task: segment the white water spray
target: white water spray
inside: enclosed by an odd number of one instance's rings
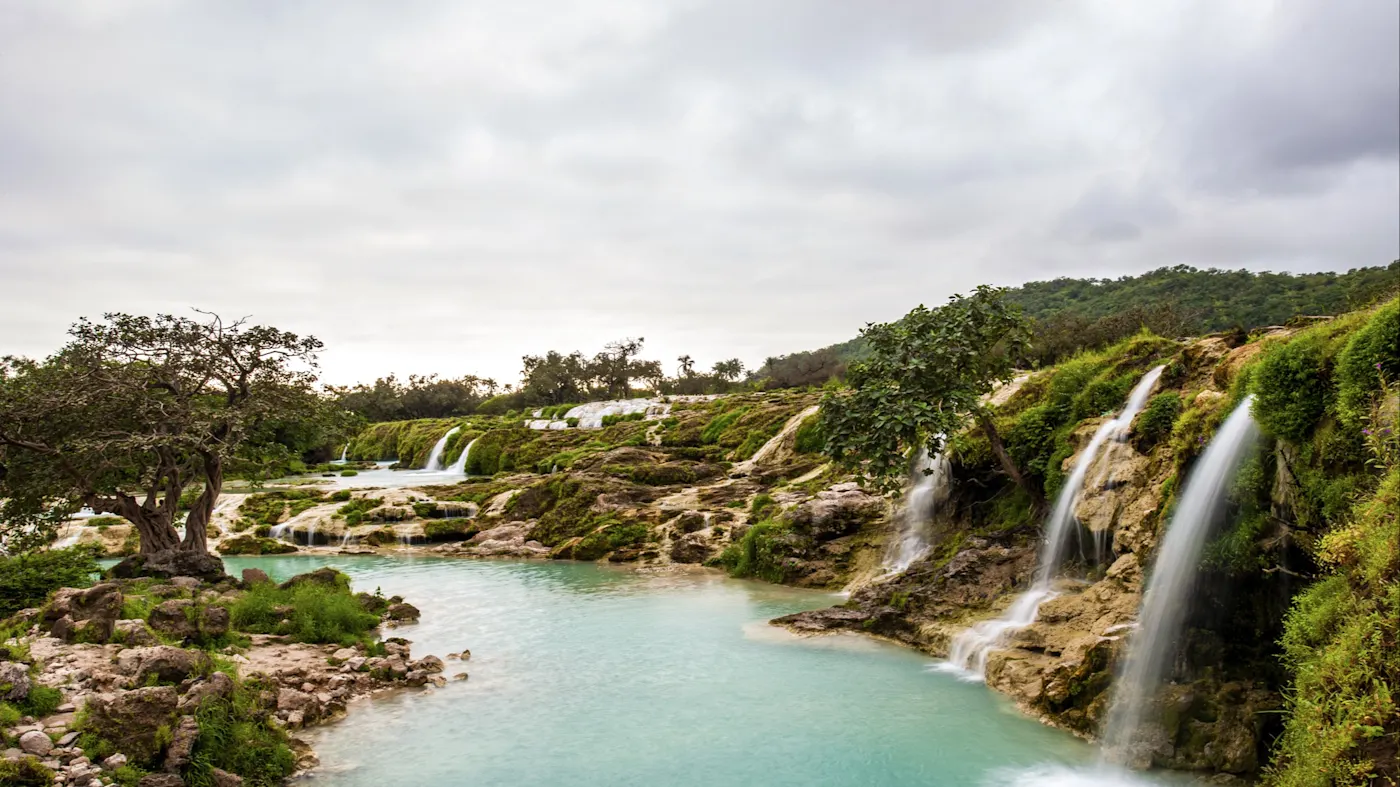
[[[1110,437],[1121,439],[1127,435],[1134,420],[1145,404],[1165,367],[1159,366],[1147,372],[1133,389],[1121,413],[1101,424],[1079,457],[1059,493],[1050,517],[1046,524],[1031,588],[1015,600],[1000,617],[978,623],[958,634],[950,644],[948,663],[966,679],[978,681],[985,680],[986,663],[990,652],[1000,646],[1009,635],[1035,623],[1041,605],[1056,595],[1051,585],[1064,557],[1063,552],[1069,530],[1075,525],[1074,511],[1083,489],[1085,479],[1101,447]]]
[[[883,567],[891,574],[901,573],[928,551],[931,534],[931,524],[935,511],[948,499],[951,474],[951,466],[946,454],[941,452],[931,457],[926,449],[921,449],[899,517],[899,529],[886,551]]]
[[[1168,657],[1174,652],[1198,571],[1201,551],[1219,515],[1237,470],[1257,441],[1258,429],[1249,411],[1254,397],[1250,394],[1226,419],[1191,471],[1164,536],[1159,544],[1157,557],[1145,589],[1138,629],[1131,637],[1127,657],[1115,684],[1105,731],[1106,753],[1113,759],[1130,759],[1128,749],[1137,737],[1151,700],[1162,680]]]
[[[428,471],[442,471],[444,468],[442,461],[442,454],[444,453],[447,441],[455,433],[460,430],[461,426],[455,426],[448,431],[433,447],[426,463],[424,469]]]
[[[449,469],[450,473],[462,474],[466,473],[466,465],[472,448],[479,438],[473,438],[467,445],[454,463]]]
[[[348,454],[349,442],[344,447],[339,461],[343,464],[348,461]]]

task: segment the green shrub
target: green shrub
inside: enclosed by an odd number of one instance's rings
[[[753,498],[750,508],[750,516],[751,520],[756,521],[761,520],[766,511],[776,505],[775,499],[770,495],[766,493],[760,493]]]
[[[286,589],[270,583],[258,583],[248,590],[230,606],[231,622],[236,629],[252,633],[285,634],[300,642],[352,644],[363,641],[379,622],[377,617],[364,611],[349,589],[347,578],[340,574],[341,581],[334,587],[315,582],[302,582]]]
[[[825,444],[825,436],[821,429],[821,419],[819,413],[805,419],[799,427],[795,435],[795,452],[800,453],[809,453],[816,454],[822,452]]]
[[[241,776],[246,787],[272,787],[280,784],[295,770],[296,758],[286,733],[270,723],[270,708],[263,705],[260,696],[264,691],[275,693],[276,685],[251,680],[237,682],[231,697],[208,697],[199,705],[196,715],[200,733],[184,776],[185,782],[193,787],[214,787],[213,769],[217,768]]]
[[[344,518],[348,527],[360,524],[365,514],[383,504],[383,498],[356,498],[349,501],[337,509],[336,515]]]
[[[781,583],[788,579],[790,558],[785,554],[784,539],[791,532],[778,522],[766,521],[750,526],[738,543],[732,543],[721,554],[717,561],[726,568],[731,576],[759,578],[774,583]]]
[[[328,498],[329,501],[338,502],[342,502],[349,501],[352,497],[352,492],[349,490],[338,490],[330,495]]]
[[[52,715],[63,702],[63,695],[59,689],[40,684],[34,683],[25,699],[14,704],[23,714],[40,718]]]
[[[43,765],[38,758],[26,756],[16,760],[0,760],[0,785],[7,787],[50,787],[54,782],[54,773]]]
[[[1359,428],[1370,413],[1372,399],[1381,389],[1383,381],[1400,382],[1400,299],[1394,299],[1376,311],[1361,329],[1352,336],[1339,356],[1335,374],[1338,386],[1337,411],[1342,420],[1354,428]]]
[[[5,618],[23,609],[42,605],[51,592],[64,587],[85,587],[91,584],[93,575],[100,571],[95,559],[95,547],[80,546],[67,549],[41,551],[9,557],[0,557],[0,618]]]
[[[358,471],[353,469],[341,471],[339,475],[342,477],[353,477],[359,475]]]
[[[702,430],[700,436],[701,442],[707,444],[715,444],[723,432],[748,412],[749,407],[740,407],[733,410],[721,413],[713,417]]]
[[[1256,399],[1252,410],[1257,421],[1270,434],[1296,443],[1304,440],[1324,413],[1327,403],[1328,377],[1322,343],[1314,337],[1304,336],[1289,342],[1272,344],[1252,372],[1252,386]]]
[[[645,420],[645,413],[638,413],[634,413],[622,415],[606,415],[601,418],[601,425],[604,427],[611,426],[615,424]]]
[[[1182,399],[1176,391],[1166,391],[1153,397],[1138,417],[1133,428],[1133,441],[1139,451],[1146,453],[1170,435],[1176,420],[1182,409]]]

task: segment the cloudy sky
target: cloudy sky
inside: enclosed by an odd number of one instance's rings
[[[767,355],[820,346],[982,282],[1008,284],[1063,275],[1118,276],[1172,264],[1295,271],[1342,270],[1400,258],[1400,5],[1392,0],[957,1],[909,0],[515,0],[504,2],[0,0],[0,353],[47,354],[80,315],[210,309],[322,337],[324,377],[339,383],[385,374],[478,372],[513,382],[523,352],[595,349],[614,337],[646,336],[649,357],[695,356],[704,364],[736,354],[753,366]]]

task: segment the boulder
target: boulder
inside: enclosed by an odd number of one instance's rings
[[[198,632],[193,601],[181,599],[171,599],[161,603],[150,613],[148,620],[150,627],[156,631],[183,640],[195,636]]]
[[[242,787],[244,781],[242,777],[217,768],[212,768],[210,772],[214,787]]]
[[[319,584],[331,588],[348,586],[349,582],[348,577],[335,569],[327,567],[323,567],[314,571],[295,576],[278,586],[284,590],[290,589],[305,583]]]
[[[151,680],[174,684],[209,671],[212,665],[209,655],[201,651],[160,645],[158,646],[126,649],[117,656],[117,667],[121,673],[133,676],[137,684],[144,684]]]
[[[412,605],[405,602],[400,602],[389,606],[385,614],[389,620],[398,621],[417,621],[421,616],[420,611]]]
[[[231,625],[231,617],[230,612],[226,607],[210,605],[202,608],[199,614],[199,627],[201,632],[205,637],[216,638],[227,634]]]
[[[148,774],[142,777],[137,784],[137,787],[186,787],[184,782],[179,775],[170,773],[157,773],[155,774]]]
[[[129,646],[138,647],[154,645],[158,643],[158,639],[144,620],[137,619],[117,620],[114,628],[113,639]]]
[[[52,740],[43,731],[31,730],[19,736],[19,748],[26,753],[45,758],[54,748]]]
[[[163,767],[164,772],[178,774],[189,764],[195,746],[198,740],[200,732],[197,720],[192,716],[183,716],[175,728],[169,745],[166,751]]]
[[[442,660],[435,656],[430,655],[414,663],[413,668],[430,674],[434,674],[442,672],[445,666]]]
[[[794,529],[812,536],[818,541],[825,541],[852,534],[860,530],[862,526],[879,518],[885,512],[885,503],[883,499],[865,492],[854,481],[835,485],[817,494],[815,498],[798,506],[788,514],[788,520]]]
[[[689,533],[673,540],[670,552],[671,561],[678,563],[693,564],[703,563],[709,558],[712,550],[709,542],[702,533]]]
[[[102,761],[102,767],[107,770],[115,770],[128,764],[128,758],[123,754],[118,753],[110,756]]]
[[[96,695],[88,699],[84,729],[110,741],[118,749],[139,763],[152,761],[160,751],[156,746],[157,731],[163,726],[172,726],[178,703],[178,694],[174,686],[155,686],[113,694]]]
[[[222,560],[210,553],[175,549],[148,554],[134,555],[125,559],[108,571],[109,576],[116,578],[156,577],[160,578],[193,577],[212,582],[216,582],[226,578]]]
[[[271,582],[270,578],[266,572],[258,568],[244,568],[241,574],[243,584],[249,586],[260,583]]]
[[[184,712],[194,712],[206,698],[214,697],[223,698],[231,697],[235,689],[234,681],[226,674],[219,672],[214,672],[209,675],[207,679],[194,683],[182,697],[179,702],[179,711]]]
[[[44,619],[53,623],[52,632],[54,636],[69,642],[106,642],[111,636],[123,605],[123,596],[118,585],[111,583],[102,583],[86,589],[63,588],[56,592],[53,601],[44,609]]]
[[[0,662],[0,701],[16,702],[26,699],[32,686],[28,672],[27,665],[16,662]]]

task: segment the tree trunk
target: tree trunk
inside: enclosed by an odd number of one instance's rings
[[[96,513],[110,513],[118,515],[132,523],[139,535],[139,552],[144,555],[179,547],[179,536],[167,514],[159,511],[151,511],[143,506],[134,498],[123,495],[117,498],[100,498],[90,497],[86,502]]]
[[[206,454],[204,458],[205,486],[200,496],[196,499],[186,520],[184,539],[180,546],[181,550],[204,553],[208,551],[207,536],[207,527],[211,520],[215,504],[221,492],[223,479],[222,464],[218,457]]]
[[[992,451],[1001,464],[1004,471],[1017,485],[1029,495],[1034,506],[1043,512],[1046,508],[1046,501],[1041,491],[1030,484],[1021,472],[1007,451],[990,417],[984,412],[980,410],[975,414],[979,425],[987,436]]]

